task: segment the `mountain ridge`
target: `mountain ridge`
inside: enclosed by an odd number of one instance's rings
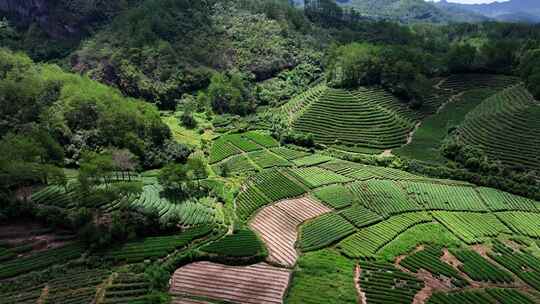
[[[519,22],[540,23],[540,1],[532,0],[513,0],[502,2],[497,1],[492,3],[480,4],[465,4],[449,2],[446,0],[442,0],[434,5],[442,9],[459,9],[477,14],[500,21]]]

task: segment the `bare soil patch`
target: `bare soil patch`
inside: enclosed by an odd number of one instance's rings
[[[447,248],[444,248],[443,250],[443,254],[441,258],[442,261],[450,265],[458,270],[459,270],[459,267],[463,265],[455,256],[451,254]]]
[[[300,224],[308,220],[319,216],[333,210],[310,198],[300,198],[298,199],[285,200],[262,209],[253,219],[249,225],[254,231],[258,233],[265,243],[268,249],[269,253],[268,261],[285,267],[292,268],[296,263],[298,256],[295,246],[298,235],[297,229]]]
[[[23,222],[19,223],[12,223],[0,226],[0,241],[9,244],[9,246],[17,246],[28,245],[32,248],[19,255],[24,256],[36,252],[61,247],[70,242],[70,240],[75,236],[71,236],[67,233],[64,235],[60,235],[38,223],[34,222]]]
[[[174,273],[170,291],[172,295],[182,296],[201,297],[219,301],[226,301],[241,304],[258,304],[262,303],[275,304],[281,304],[289,283],[291,272],[285,269],[271,266],[265,263],[260,263],[255,265],[242,267],[234,266],[229,266],[208,262],[196,262],[180,268]],[[174,302],[177,303],[191,303],[189,302]]]

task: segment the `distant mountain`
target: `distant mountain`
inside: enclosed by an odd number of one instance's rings
[[[441,9],[458,9],[481,15],[496,20],[512,22],[517,22],[540,23],[540,0],[512,0],[504,2],[496,2],[488,4],[465,4],[451,3],[446,0],[442,0],[434,5]]]
[[[449,10],[442,9],[432,3],[421,0],[336,0],[337,3],[345,7],[349,7],[353,8],[363,16],[370,18],[377,19],[396,20],[405,23],[429,22],[434,23],[459,22],[478,22],[488,20],[484,16],[468,11],[457,8],[453,8]],[[295,5],[300,6],[304,5],[304,0],[291,0]]]

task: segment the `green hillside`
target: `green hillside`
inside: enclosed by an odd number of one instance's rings
[[[292,101],[292,105],[286,105],[282,110],[285,116],[291,112],[292,129],[298,132],[312,134],[316,142],[322,144],[379,150],[398,147],[406,142],[408,133],[412,130],[414,123],[412,119],[416,114],[407,109],[406,105],[402,105],[392,96],[382,90],[362,89],[355,91],[327,88],[316,88],[307,92],[305,96],[295,97],[302,102]]]
[[[486,100],[468,115],[459,130],[458,137],[466,143],[478,147],[494,161],[500,161],[510,166],[520,167],[538,171],[540,167],[540,156],[538,152],[540,148],[540,104],[522,85],[517,85],[501,92]]]

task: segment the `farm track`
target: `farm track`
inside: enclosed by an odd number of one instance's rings
[[[191,296],[202,297],[219,301],[226,301],[241,304],[257,304],[261,303],[276,304],[281,304],[289,283],[291,272],[288,270],[272,266],[264,263],[248,266],[227,266],[209,262],[196,262],[178,269],[173,276],[170,293],[174,295],[187,295]],[[205,303],[183,299],[173,302],[177,304]]]
[[[258,233],[265,243],[268,249],[269,253],[268,261],[285,267],[292,268],[296,263],[298,256],[295,245],[298,235],[297,228],[304,222],[333,210],[309,198],[300,198],[298,199],[285,200],[273,205],[263,208],[253,219],[248,226]]]
[[[367,304],[367,300],[366,293],[362,291],[362,289],[360,285],[360,281],[361,275],[362,270],[358,264],[357,264],[355,268],[355,272],[354,281],[356,290],[358,295],[359,301],[360,304]]]

